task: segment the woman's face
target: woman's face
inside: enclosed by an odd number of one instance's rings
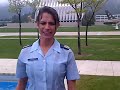
[[[55,22],[52,15],[48,13],[43,13],[42,16],[39,16],[39,22],[37,22],[37,25],[39,29],[41,39],[42,38],[50,38],[48,39],[53,38],[54,38],[54,36],[58,27],[59,27],[59,24],[55,24]]]

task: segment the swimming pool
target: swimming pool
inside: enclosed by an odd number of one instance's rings
[[[0,75],[0,90],[16,90],[17,82],[18,79],[14,76],[16,75]],[[26,90],[27,90],[28,85],[27,83]]]
[[[15,89],[17,85],[17,77],[16,79],[15,75],[0,75],[0,90],[15,90]]]
[[[0,82],[0,90],[15,90],[16,86],[17,86],[17,82],[11,82],[3,81],[5,82]]]

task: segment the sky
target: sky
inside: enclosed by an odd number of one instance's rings
[[[8,4],[8,0],[0,0],[0,6],[4,6]]]
[[[4,4],[8,3],[8,0],[0,0],[0,4]]]

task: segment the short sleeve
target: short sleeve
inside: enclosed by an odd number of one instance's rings
[[[77,67],[74,56],[73,52],[70,52],[68,56],[67,70],[66,77],[67,80],[76,80],[80,79],[80,77]]]
[[[26,64],[23,62],[21,60],[20,55],[17,62],[16,71],[16,77],[18,78],[22,78],[27,77],[26,68]]]

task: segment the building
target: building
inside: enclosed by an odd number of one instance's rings
[[[68,4],[62,4],[57,1],[59,0],[45,0],[41,1],[41,2],[35,15],[35,19],[36,21],[36,17],[38,13],[39,8],[43,6],[49,6],[54,8],[58,13],[60,20],[60,22],[75,22],[77,19],[76,13],[72,13],[70,12],[75,10]]]

